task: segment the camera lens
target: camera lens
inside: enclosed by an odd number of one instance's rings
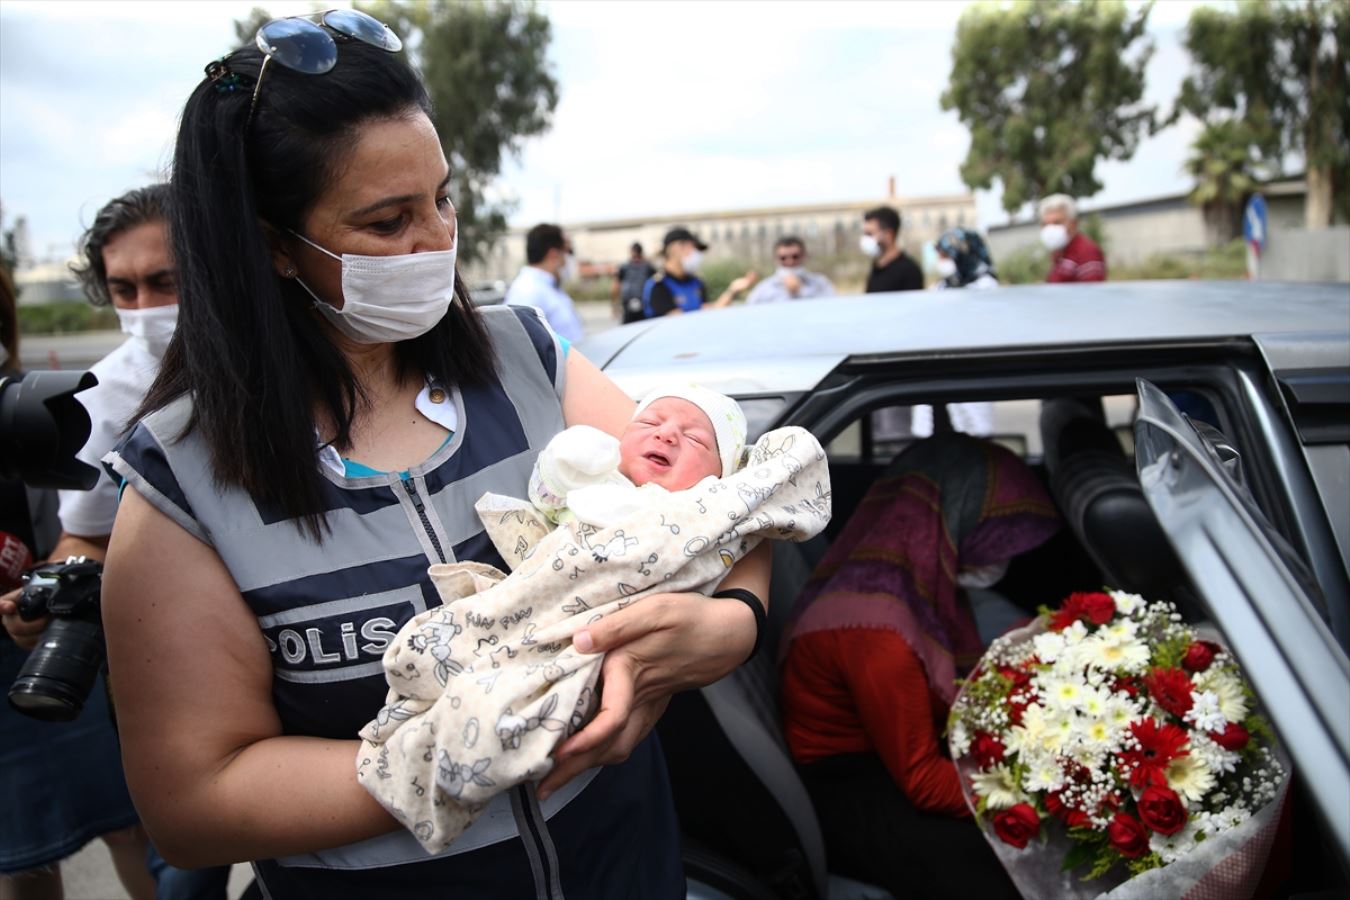
[[[53,619],[9,690],[8,700],[15,709],[31,717],[47,721],[68,721],[78,716],[102,667],[104,656],[102,630],[99,623],[77,618],[57,618]]]

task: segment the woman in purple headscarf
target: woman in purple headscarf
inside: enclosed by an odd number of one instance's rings
[[[784,645],[783,706],[786,738],[817,808],[833,870],[884,886],[896,896],[1017,896],[978,829],[970,823],[957,772],[940,737],[957,688],[956,681],[977,662],[983,648],[963,585],[984,586],[999,578],[1012,558],[1045,542],[1060,526],[1051,498],[1024,462],[1004,447],[960,434],[943,433],[914,445],[898,457],[869,491],[804,588]]]

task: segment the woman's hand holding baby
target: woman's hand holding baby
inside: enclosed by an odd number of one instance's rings
[[[587,627],[574,636],[574,645],[585,652],[606,653],[601,676],[600,706],[592,721],[556,748],[554,768],[539,786],[541,800],[579,773],[594,766],[622,762],[657,723],[673,693],[711,683],[733,669],[747,657],[755,639],[755,618],[743,602],[732,599],[711,599],[698,594],[654,594]]]

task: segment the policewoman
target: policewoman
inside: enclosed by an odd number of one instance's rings
[[[171,233],[179,271],[180,322],[136,427],[104,461],[125,485],[108,554],[102,608],[129,787],[151,837],[169,862],[187,867],[250,861],[268,897],[683,897],[677,826],[661,754],[651,730],[673,692],[712,682],[746,659],[756,640],[758,598],[768,595],[768,555],[749,556],[727,577],[736,597],[661,594],[594,625],[573,639],[582,650],[606,651],[601,708],[592,722],[557,748],[555,769],[542,783],[511,790],[445,853],[431,858],[356,781],[357,730],[379,710],[386,691],[380,657],[404,621],[439,601],[425,574],[429,563],[468,559],[501,566],[471,507],[485,491],[522,496],[538,449],[565,426],[588,424],[617,434],[634,409],[631,400],[527,307],[475,310],[456,271],[457,233],[445,160],[423,86],[399,53],[401,40],[380,22],[354,10],[269,21],[250,45],[210,64],[184,109],[173,162]]]
[[[723,293],[713,303],[707,303],[705,284],[697,275],[702,266],[703,254],[709,247],[693,233],[682,226],[669,230],[663,240],[663,268],[644,283],[642,300],[645,317],[650,318],[698,311],[706,305],[711,308],[723,308],[755,284],[756,272],[748,272],[731,282]]]

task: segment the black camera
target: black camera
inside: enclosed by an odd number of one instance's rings
[[[97,378],[91,372],[71,371],[35,371],[21,375],[0,378],[0,477],[17,477],[30,487],[89,490],[97,482],[98,470],[75,458],[90,435],[91,423],[88,413],[74,395],[97,384]]]
[[[24,575],[24,584],[18,604],[20,618],[29,621],[50,615],[51,621],[8,692],[9,703],[17,710],[31,717],[48,721],[68,721],[78,716],[105,662],[104,639],[100,616],[101,563],[82,557],[72,557],[61,563],[48,563],[36,567]]]

